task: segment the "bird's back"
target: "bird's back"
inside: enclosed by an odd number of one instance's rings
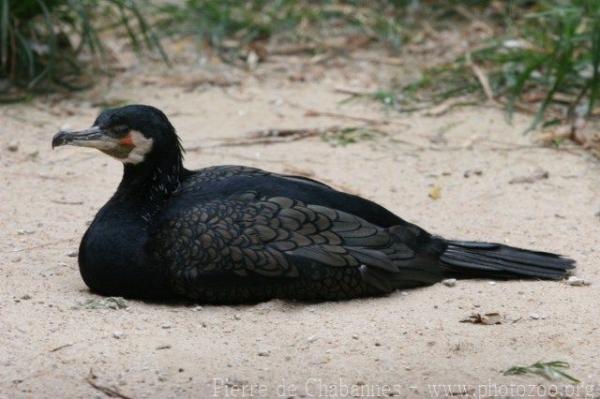
[[[172,197],[172,202],[166,206],[165,211],[169,212],[182,207],[188,206],[203,197],[222,198],[232,195],[250,191],[255,192],[262,197],[284,196],[310,204],[325,206],[352,214],[381,227],[387,227],[408,224],[403,219],[381,206],[371,201],[358,196],[336,190],[330,186],[315,180],[302,176],[285,175],[268,172],[260,169],[242,166],[230,165],[210,167],[191,172],[182,183],[180,188]]]

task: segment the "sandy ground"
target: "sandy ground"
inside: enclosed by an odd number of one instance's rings
[[[388,113],[375,104],[363,101],[339,104],[346,96],[334,90],[339,87],[374,88],[385,73],[368,61],[338,68],[308,68],[299,58],[286,63],[261,67],[253,74],[234,71],[241,84],[225,88],[199,84],[178,71],[165,78],[159,71],[130,68],[112,83],[65,100],[50,98],[0,108],[0,327],[0,398],[119,396],[134,398],[281,397],[328,397],[363,396],[429,397],[487,393],[508,397],[545,393],[549,383],[537,376],[507,377],[501,373],[512,365],[554,360],[568,361],[582,384],[567,391],[568,396],[600,395],[598,307],[600,295],[598,257],[600,169],[598,162],[579,149],[556,150],[538,147],[520,133],[530,119],[519,115],[510,126],[501,111],[490,107],[463,108],[440,116]],[[192,304],[156,304],[130,300],[126,309],[83,309],[78,305],[95,297],[80,280],[75,254],[86,225],[113,192],[120,179],[121,165],[96,151],[72,148],[50,149],[50,138],[60,126],[90,126],[102,101],[142,102],[158,106],[168,114],[189,149],[185,162],[190,169],[216,164],[244,164],[281,172],[311,175],[374,200],[431,231],[448,237],[491,240],[567,254],[578,260],[577,274],[593,282],[589,287],[574,287],[561,282],[514,281],[510,282],[459,281],[454,288],[440,284],[382,298],[318,304],[272,301],[251,306],[196,306]],[[294,142],[268,145],[221,146],[222,139],[238,138],[255,129],[354,126],[361,123],[347,118],[305,116],[307,109],[388,121],[380,127],[387,135],[345,146],[333,146],[317,137]],[[458,322],[471,313],[500,312],[505,319],[501,325],[486,326]],[[521,184],[509,184],[511,179],[535,174],[538,169],[548,172],[549,178]],[[439,200],[428,197],[434,187],[441,188]]]

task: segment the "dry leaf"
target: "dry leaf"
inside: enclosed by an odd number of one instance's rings
[[[537,141],[545,145],[553,145],[557,142],[561,142],[562,141],[570,138],[573,136],[572,127],[571,125],[559,125],[552,131],[541,134],[536,137],[536,141]]]
[[[491,325],[502,324],[504,318],[497,312],[484,313],[486,314],[474,313],[466,318],[461,320],[460,322],[465,323],[479,324],[486,325]]]
[[[431,199],[435,200],[439,200],[441,197],[441,190],[442,190],[440,186],[438,186],[436,185],[432,187],[428,195]]]

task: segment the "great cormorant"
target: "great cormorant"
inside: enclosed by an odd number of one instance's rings
[[[95,292],[106,295],[156,299],[181,296],[205,303],[243,303],[278,298],[305,300],[335,300],[387,294],[395,290],[433,284],[446,278],[561,279],[574,267],[574,261],[554,254],[516,248],[500,244],[449,240],[431,234],[371,201],[339,191],[325,184],[303,177],[282,175],[244,166],[215,166],[195,171],[186,170],[182,163],[183,149],[174,128],[163,112],[151,106],[130,105],[101,112],[91,128],[79,131],[61,131],[53,137],[52,146],[71,145],[96,148],[124,162],[124,173],[117,191],[98,213],[82,239],[79,251],[79,268],[84,281]]]

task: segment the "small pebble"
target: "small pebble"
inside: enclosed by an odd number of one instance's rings
[[[196,311],[200,311],[204,308],[201,306],[196,306],[191,310]]]
[[[170,349],[171,347],[171,345],[166,344],[164,345],[160,345],[155,349],[159,350]]]
[[[18,151],[19,147],[19,143],[16,141],[12,141],[8,144],[7,148],[10,152],[14,152]]]
[[[76,257],[78,256],[78,252],[77,251],[74,251],[67,253],[67,256],[70,257]]]
[[[496,282],[494,281],[489,281],[488,284],[492,286],[496,285]]]
[[[171,324],[167,323],[164,324],[160,327],[163,329],[169,329],[173,326]]]
[[[310,343],[312,343],[316,341],[317,339],[317,337],[313,335],[313,336],[308,337],[307,340]]]
[[[404,291],[403,291],[399,294],[402,296],[408,296],[409,295],[408,292]]]
[[[121,331],[114,331],[112,334],[113,338],[118,339],[120,339],[124,337],[124,333]]]
[[[531,313],[529,316],[529,318],[533,320],[537,320],[540,319],[540,315],[536,313]]]
[[[579,287],[582,286],[586,286],[590,285],[590,282],[589,282],[584,279],[574,276],[570,276],[567,281],[566,283],[571,286],[575,286]]]
[[[269,352],[267,351],[259,351],[257,354],[258,356],[263,357],[267,357],[269,356]]]
[[[448,287],[454,287],[456,284],[457,280],[453,278],[449,279],[446,279],[442,281],[442,284]]]

